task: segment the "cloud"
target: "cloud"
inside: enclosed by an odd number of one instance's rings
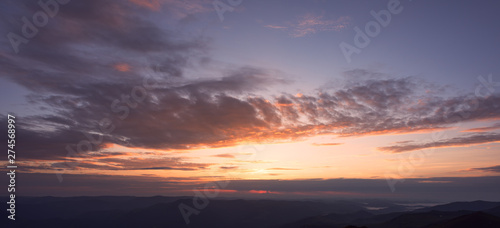
[[[300,170],[302,169],[290,168],[286,168],[279,167],[275,168],[269,168],[266,170],[271,170],[286,171],[296,170]]]
[[[274,25],[266,25],[263,27],[274,29],[286,29],[289,27]]]
[[[463,131],[464,132],[484,132],[491,131],[495,130],[500,129],[500,123],[497,123],[493,125],[488,127],[484,127],[468,129]]]
[[[441,140],[440,141],[423,143],[408,143],[400,145],[391,146],[385,147],[379,147],[378,149],[382,151],[394,153],[408,152],[411,151],[432,148],[455,147],[469,146],[473,145],[489,143],[500,142],[500,134],[494,133],[479,133],[475,134],[468,134],[464,136]]]
[[[117,70],[122,72],[126,72],[130,71],[130,67],[131,69],[130,65],[129,65],[125,63],[118,63],[120,64],[115,64],[113,67]]]
[[[334,146],[341,145],[344,143],[314,143],[311,145],[318,146]]]
[[[444,181],[428,180],[421,180],[423,181],[418,181],[418,183],[431,184],[445,184],[452,183],[452,181]]]
[[[325,19],[323,15],[310,14],[306,14],[300,17],[294,22],[290,26],[270,25],[265,25],[266,28],[282,30],[287,30],[292,37],[302,37],[319,32],[332,31],[339,31],[345,28],[349,25],[350,18],[346,16],[339,17],[335,20],[331,20]]]
[[[330,88],[319,89],[317,93],[298,96],[286,93],[270,94],[268,88],[277,85],[285,85],[291,82],[275,71],[251,66],[233,67],[207,75],[192,72],[206,72],[201,64],[208,56],[209,45],[205,38],[185,36],[147,17],[150,10],[130,2],[89,0],[65,5],[53,22],[49,23],[38,36],[22,47],[20,54],[14,54],[10,47],[3,45],[0,54],[0,77],[21,85],[32,93],[27,98],[32,106],[43,111],[24,116],[19,124],[18,136],[26,140],[19,147],[26,159],[39,159],[54,160],[67,158],[68,152],[84,148],[81,155],[102,151],[106,144],[117,144],[127,147],[168,150],[225,147],[251,142],[285,142],[322,134],[332,134],[344,137],[380,134],[393,134],[440,130],[458,122],[496,118],[500,117],[500,97],[495,95],[484,98],[471,95],[444,97],[421,92],[430,88],[412,78],[381,78],[380,73],[362,69],[355,69],[344,73],[354,78],[365,78],[334,89]],[[312,28],[315,32],[330,29],[347,19],[329,21],[319,16],[305,15],[297,24],[298,28]],[[3,32],[20,29],[4,22]],[[102,130],[103,120],[112,129],[109,133]],[[38,9],[36,4],[28,4],[27,10]],[[13,11],[12,17],[21,16],[23,12]],[[156,86],[145,88],[145,81]],[[0,116],[3,125],[6,116]],[[168,5],[170,1],[158,1]],[[138,101],[134,97],[143,97]]]
[[[52,90],[52,85],[46,85],[34,76],[29,80],[29,84],[40,83],[36,88],[38,94],[30,98],[34,104],[53,110],[53,114],[25,117],[23,123],[27,126],[19,130],[19,134],[31,142],[20,145],[28,158],[47,159],[61,158],[67,155],[66,145],[71,145],[74,150],[81,140],[100,139],[101,144],[113,143],[125,146],[167,150],[230,146],[245,142],[276,142],[294,140],[321,134],[333,134],[343,137],[382,134],[394,134],[441,130],[454,123],[500,117],[499,105],[500,97],[494,96],[483,98],[465,96],[445,98],[419,94],[419,85],[409,78],[395,79],[382,79],[363,81],[332,91],[322,91],[315,95],[298,96],[285,94],[269,98],[249,94],[273,84],[281,84],[287,82],[264,69],[240,68],[228,72],[220,78],[195,80],[174,76],[162,80],[158,89],[147,90],[148,96],[133,109],[123,100],[112,109],[113,101],[130,95],[134,85],[142,85],[141,76],[133,80],[138,82],[129,85],[123,80],[100,83],[82,79],[49,92],[38,92],[44,88]],[[468,141],[463,139],[449,142],[422,144],[397,145],[380,149],[391,152],[399,152],[432,147],[483,143],[496,140],[496,136],[474,136]],[[105,118],[109,119],[115,128],[111,134],[98,135],[100,121]],[[115,112],[118,107],[128,110],[128,116],[122,121],[123,111]],[[102,147],[96,144],[88,151],[99,151]],[[66,80],[62,75],[60,80]]]
[[[485,167],[477,168],[473,168],[466,170],[469,171],[478,171],[489,172],[493,172],[500,173],[500,165],[496,165],[498,166]]]
[[[140,6],[142,6],[150,9],[154,11],[158,11],[159,10],[161,5],[160,0],[131,0],[129,1]]]
[[[230,170],[237,169],[240,167],[236,166],[221,166],[218,168],[225,170]]]
[[[406,200],[415,200],[422,199],[444,201],[471,200],[485,200],[498,201],[498,193],[500,189],[500,176],[484,176],[482,177],[446,177],[424,178],[406,178],[404,182],[397,182],[396,192],[391,192],[386,179],[317,179],[295,180],[278,180],[274,179],[262,180],[232,180],[223,190],[236,194],[232,196],[244,197],[249,195],[249,191],[255,191],[268,192],[290,197],[302,198],[306,195],[321,197],[336,195],[348,195],[352,197],[397,199]],[[192,188],[203,188],[208,181],[195,177],[165,177],[167,178],[149,176],[91,175],[82,175],[68,174],[64,182],[60,183],[52,174],[23,173],[24,188],[20,188],[16,193],[26,196],[37,196],[56,195],[60,196],[103,195],[133,195],[137,196],[170,195],[192,195]],[[8,175],[0,176],[0,181],[8,181]]]
[[[191,171],[202,170],[212,165],[211,164],[201,163],[193,163],[185,162],[183,158],[159,156],[151,157],[143,157],[148,154],[140,153],[125,153],[117,152],[112,154],[115,156],[97,156],[93,154],[83,157],[73,158],[70,160],[53,160],[32,162],[28,161],[22,162],[20,169],[26,172],[44,172],[48,170],[68,171],[73,170],[109,171],[130,170],[168,170]]]
[[[176,0],[128,0],[132,3],[136,5],[155,12],[162,12],[168,15],[172,16],[176,19],[184,19],[193,15],[213,11],[213,6],[211,1],[205,0],[194,0],[190,1]]]
[[[300,18],[298,22],[295,26],[291,34],[294,37],[302,37],[312,33],[327,31],[339,31],[345,28],[349,23],[350,18],[345,16],[339,18],[335,20],[327,20],[323,19],[323,16],[311,14],[306,14]]]
[[[112,66],[117,62],[127,62],[133,68],[135,64],[145,69],[145,64],[156,65],[161,65],[163,69],[175,75],[181,68],[187,64],[187,55],[205,51],[206,43],[198,38],[186,39],[148,19],[147,15],[130,4],[126,4],[122,1],[104,1],[90,0],[84,2],[76,1],[64,6],[54,20],[58,23],[50,23],[28,43],[20,46],[20,54],[14,54],[10,45],[3,45],[0,62],[2,76],[33,90],[41,92],[45,91],[65,93],[78,90],[75,85],[82,86],[94,86],[91,84],[117,84],[123,88],[123,84],[139,83],[138,78],[131,74],[117,74]],[[4,32],[20,31],[21,25],[15,27],[7,23]],[[28,4],[16,7],[22,9],[37,10],[38,4]],[[32,80],[32,77],[39,77],[45,80]]]
[[[131,176],[113,175],[89,175],[67,174],[63,182],[59,182],[54,176],[54,174],[47,174],[23,173],[25,189],[16,189],[16,193],[26,196],[51,196],[55,195],[60,196],[91,196],[114,195],[132,196],[151,195],[188,195],[194,187],[199,187],[200,179],[195,177],[159,177],[144,175]]]
[[[225,154],[221,154],[213,155],[213,157],[228,158],[234,158],[236,157],[232,154],[227,153]]]

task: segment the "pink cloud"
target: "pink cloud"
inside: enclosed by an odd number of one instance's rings
[[[139,6],[147,8],[153,11],[160,11],[162,8],[162,6],[167,6],[164,8],[168,9],[171,14],[176,18],[183,18],[189,15],[207,12],[213,10],[211,1],[205,0],[193,0],[189,1],[177,0],[128,0],[131,2]]]
[[[307,14],[307,15],[302,16],[294,27],[294,29],[291,34],[294,37],[302,37],[312,33],[327,31],[339,31],[345,28],[349,23],[350,18],[346,16],[342,16],[335,20],[328,20],[324,19],[322,15]]]
[[[335,20],[331,20],[325,19],[323,15],[307,14],[298,18],[298,20],[292,23],[288,26],[274,25],[265,25],[264,27],[272,29],[288,30],[291,37],[301,37],[319,32],[330,31],[339,31],[347,27],[349,23],[350,19],[348,16],[341,16]]]
[[[263,27],[274,29],[286,29],[289,27],[274,25],[266,25]]]

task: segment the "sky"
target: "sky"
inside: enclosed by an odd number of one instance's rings
[[[76,0],[26,1],[7,0],[2,2],[0,26],[0,121],[7,130],[7,114],[16,116],[16,160],[20,195],[33,196],[128,195],[191,196],[194,189],[202,189],[222,181],[227,184],[217,185],[220,196],[233,197],[298,198],[325,198],[346,197],[439,200],[500,200],[500,65],[500,26],[499,3],[492,1],[471,2],[410,0],[350,1],[312,1],[138,0],[80,1]]]

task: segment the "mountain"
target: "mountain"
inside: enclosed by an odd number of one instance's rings
[[[497,216],[498,217],[500,217],[500,206],[492,208],[484,211],[486,212],[486,213]]]
[[[400,227],[409,228],[420,228],[425,227],[429,225],[448,220],[464,215],[471,213],[470,211],[455,211],[451,212],[433,211],[428,212],[418,213],[406,213],[396,217],[386,222],[377,224],[366,225],[371,228],[402,228]]]
[[[330,214],[323,216],[316,216],[303,219],[285,225],[280,228],[291,228],[312,227],[343,227],[347,226],[351,222],[360,219],[368,218],[374,215],[365,211],[357,211],[359,212],[344,214]]]
[[[443,222],[429,226],[427,228],[468,228],[472,227],[489,228],[500,228],[500,218],[483,212],[476,212],[469,214],[465,215]]]
[[[194,206],[196,202],[193,197],[127,197],[101,196],[103,197],[22,197],[16,198],[16,221],[7,220],[7,210],[0,213],[6,222],[2,222],[1,227],[9,228],[36,227],[67,228],[93,227],[97,228],[130,227],[142,227],[146,228],[163,227],[183,227],[195,228],[202,227],[231,228],[235,227],[242,228],[305,228],[337,228],[352,227],[389,228],[396,227],[401,228],[476,227],[498,227],[500,208],[499,202],[489,202],[481,201],[452,203],[411,211],[403,211],[381,214],[380,210],[367,210],[367,208],[392,207],[390,202],[363,201],[357,200],[349,201],[345,200],[329,201],[272,200],[208,199],[203,208]],[[193,209],[187,225],[179,209],[180,205],[186,205]],[[394,211],[396,207],[388,210]]]
[[[439,205],[415,210],[415,212],[441,211],[458,211],[462,210],[475,211],[482,211],[490,209],[496,207],[500,206],[500,202],[477,201],[476,201],[471,201],[473,202],[455,202],[447,204]]]
[[[305,201],[270,200],[230,200],[210,199],[207,206],[202,209],[196,209],[198,214],[194,214],[189,217],[190,221],[189,227],[186,223],[179,209],[179,205],[183,204],[194,208],[192,197],[44,197],[40,198],[30,198],[20,199],[16,205],[16,227],[97,227],[188,227],[193,228],[200,227],[216,227],[220,228],[239,227],[243,228],[258,227],[277,227],[295,220],[318,215],[324,215],[332,213],[352,213],[364,209],[358,203],[345,201],[331,202]],[[6,218],[6,212],[2,212]]]
[[[433,227],[439,227],[439,224],[464,216],[476,213],[478,211],[488,212],[491,216],[500,214],[500,203],[496,202],[477,201],[471,202],[457,202],[429,207],[407,212],[401,212],[382,214],[378,214],[370,216],[355,216],[360,214],[358,213],[340,215],[336,217],[332,213],[331,215],[315,216],[299,220],[282,227],[284,228],[317,227],[343,228],[348,225],[357,226],[365,226],[371,228],[414,228],[427,227],[433,225]],[[480,221],[480,219],[475,220]]]

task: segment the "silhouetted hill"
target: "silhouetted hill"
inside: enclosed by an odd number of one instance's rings
[[[376,224],[385,222],[395,218],[401,215],[405,214],[405,212],[394,212],[396,213],[391,213],[385,214],[375,215],[371,217],[359,219],[352,221],[352,224],[356,224],[359,225],[364,224],[362,225],[371,224]]]
[[[323,216],[316,216],[307,218],[282,226],[282,228],[291,228],[312,227],[333,227],[331,228],[338,227],[344,227],[351,222],[359,219],[368,218],[374,215],[370,213],[365,211],[357,211],[359,212],[344,214],[330,214]]]
[[[462,210],[475,211],[482,211],[490,209],[496,207],[500,206],[500,202],[475,201],[471,201],[473,202],[455,202],[447,204],[439,205],[415,210],[415,212],[437,211],[458,211]]]
[[[372,228],[377,228],[406,227],[410,228],[425,227],[435,224],[439,224],[463,216],[473,214],[477,211],[484,211],[494,215],[498,214],[500,210],[499,202],[474,201],[472,202],[457,202],[430,207],[407,212],[399,212],[368,216],[363,216],[355,217],[356,213],[352,214],[338,215],[341,217],[331,217],[334,215],[313,216],[315,217],[306,218],[284,226],[283,228],[323,227],[340,228],[344,227],[348,225],[365,226]]]
[[[373,228],[402,228],[400,227],[409,228],[420,228],[425,227],[429,225],[455,218],[459,216],[465,215],[471,213],[470,211],[456,211],[452,212],[434,211],[429,212],[419,213],[407,213],[403,214],[384,223],[367,225],[368,227]]]
[[[60,197],[42,197],[40,198],[27,198],[20,200],[16,206],[16,227],[49,227],[53,228],[62,227],[107,227],[187,227],[178,207],[182,203],[193,207],[193,197]],[[229,200],[211,199],[207,207],[199,211],[199,214],[190,216],[189,228],[204,227],[216,227],[220,228],[229,227],[277,227],[295,220],[313,216],[334,213],[349,213],[359,211],[364,208],[357,203],[345,201],[333,202],[296,201],[276,200]]]
[[[345,202],[338,205],[334,203],[329,203],[302,201],[286,201],[264,200],[211,200],[208,206],[197,215],[191,216],[189,227],[237,227],[241,228],[264,227],[276,227],[285,223],[298,219],[325,213],[344,211],[349,212],[360,210],[362,208],[354,204],[348,205]],[[184,220],[178,208],[178,204],[192,205],[192,200],[180,200],[170,204],[160,204],[146,208],[132,211],[119,220],[124,221],[121,227],[137,227],[141,226],[150,227],[163,224],[174,224],[182,227]]]
[[[468,227],[460,225],[478,224],[488,228],[498,225],[499,203],[480,201],[451,203],[419,210],[381,214],[374,214],[366,208],[379,204],[384,206],[391,207],[391,202],[335,201],[249,200],[209,199],[208,205],[202,209],[198,209],[189,217],[190,223],[187,225],[178,207],[182,204],[195,208],[193,204],[193,197],[118,197],[104,196],[102,197],[19,197],[16,201],[16,222],[7,220],[7,211],[0,212],[4,218],[1,228],[19,227],[84,228],[88,227],[99,228],[123,228],[184,227],[195,228],[202,227],[231,228],[235,227],[242,228],[300,228],[306,227],[325,228],[343,228],[349,226],[376,228],[407,227],[423,227],[427,228],[446,227]],[[479,214],[475,210],[483,210]]]
[[[500,218],[483,212],[476,212],[469,214],[465,215],[443,222],[429,226],[427,228],[473,228],[500,228]]]
[[[499,207],[495,207],[487,210],[485,212],[489,214],[494,215],[498,217],[500,217],[500,206],[497,206]]]
[[[179,197],[163,197],[159,196],[149,197],[108,196],[100,196],[98,197],[44,197],[26,198],[20,197],[16,204],[19,217],[33,219],[69,218],[76,218],[88,215],[106,213],[113,211],[128,211],[134,209],[151,206],[163,202],[172,202],[179,199]]]

